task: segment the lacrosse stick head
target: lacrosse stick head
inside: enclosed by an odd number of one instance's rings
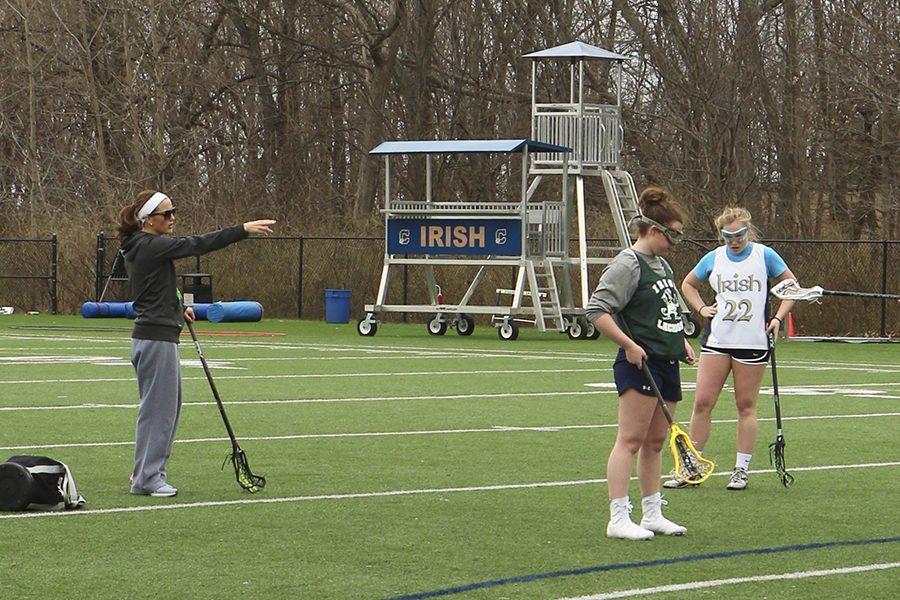
[[[695,448],[687,433],[677,424],[673,423],[671,427],[670,445],[675,461],[674,473],[677,478],[691,484],[700,484],[711,476],[715,467],[714,462],[702,456]]]
[[[789,488],[794,483],[794,478],[786,471],[784,450],[786,445],[783,435],[779,435],[774,443],[770,444],[769,448],[770,452],[770,461],[785,488]]]
[[[824,291],[821,286],[814,286],[810,288],[801,288],[795,279],[787,279],[780,282],[771,288],[770,292],[778,298],[783,300],[804,301],[815,301],[821,298]]]
[[[226,463],[230,461],[234,469],[236,479],[241,488],[250,493],[256,493],[263,490],[266,484],[266,479],[262,476],[254,474],[250,469],[246,456],[242,449],[236,447],[230,455],[226,459]]]

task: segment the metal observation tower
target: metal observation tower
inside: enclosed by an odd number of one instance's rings
[[[489,315],[502,340],[515,340],[521,323],[531,323],[540,331],[567,332],[570,338],[596,338],[599,332],[583,318],[589,296],[588,265],[608,263],[619,251],[632,245],[628,224],[638,213],[636,190],[631,176],[620,167],[623,135],[621,108],[622,55],[577,41],[524,55],[532,60],[531,135],[529,139],[387,141],[369,152],[385,160],[384,214],[385,222],[385,251],[383,268],[375,303],[365,305],[366,316],[357,323],[360,335],[375,335],[380,313],[426,313],[434,316],[428,323],[429,334],[442,335],[452,326],[461,335],[470,335],[474,329],[473,315]],[[466,197],[461,190],[441,196],[454,199],[435,201],[432,184],[432,156],[439,154],[485,154],[520,154],[521,180],[514,198],[488,202]],[[587,242],[585,215],[585,177],[601,177],[618,239],[618,246],[590,246]],[[422,265],[429,304],[395,304],[388,296],[392,271],[402,265]],[[599,60],[613,62],[614,104],[591,103],[585,96],[585,63]],[[425,189],[420,197],[402,197],[391,186],[391,156],[404,156],[399,162],[412,169],[424,157]],[[437,274],[442,267],[462,265],[478,268],[464,295],[455,303],[443,303]],[[538,79],[548,65],[558,70],[560,62],[568,63],[569,95],[564,101],[538,101]],[[497,302],[490,306],[471,302],[488,269],[500,267],[516,271],[514,288],[496,290]],[[538,202],[531,199],[544,180],[559,176],[558,198]],[[576,272],[579,294],[572,294]],[[570,253],[577,240],[577,254]]]

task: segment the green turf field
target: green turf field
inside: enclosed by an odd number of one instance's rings
[[[788,466],[797,482],[785,490],[770,469],[767,448],[775,433],[769,374],[758,406],[761,419],[748,490],[731,493],[724,488],[734,460],[734,403],[727,390],[721,398],[706,455],[719,462],[719,474],[697,489],[667,491],[667,516],[689,527],[686,537],[634,542],[606,539],[605,461],[615,435],[616,402],[611,373],[612,344],[523,329],[517,342],[501,342],[493,329],[480,325],[472,337],[427,335],[424,325],[383,324],[374,338],[358,337],[354,325],[271,320],[255,324],[198,324],[201,340],[232,422],[254,470],[269,478],[264,493],[242,493],[231,471],[220,468],[230,446],[193,346],[182,343],[185,406],[168,477],[180,494],[171,500],[131,496],[129,482],[137,391],[129,356],[128,321],[16,315],[0,317],[0,462],[13,454],[44,454],[68,463],[88,504],[82,510],[64,514],[0,513],[0,598],[427,598],[607,598],[612,592],[687,584],[649,597],[808,598],[894,598],[900,573],[900,409],[900,345],[782,343],[778,351]],[[695,368],[682,367],[687,395],[676,417],[688,422]],[[270,337],[208,335],[225,331],[285,333]],[[639,506],[637,483],[632,483],[632,501]]]

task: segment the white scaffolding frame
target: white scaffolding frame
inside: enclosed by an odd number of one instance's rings
[[[435,315],[428,325],[429,333],[443,334],[448,327],[455,327],[460,334],[467,335],[473,326],[471,315],[490,315],[502,339],[515,339],[519,322],[533,323],[538,330],[563,331],[583,325],[576,320],[583,315],[583,309],[574,305],[569,273],[570,217],[568,182],[568,148],[522,139],[510,140],[464,140],[384,142],[369,153],[384,156],[385,180],[383,213],[385,220],[386,241],[383,267],[375,302],[364,306],[367,315],[358,324],[361,335],[373,335],[377,329],[378,315],[385,313],[422,313]],[[477,220],[482,219],[509,219],[512,226],[521,226],[521,243],[515,255],[441,255],[420,253],[403,257],[389,238],[392,220],[414,219],[416,223],[437,219]],[[478,153],[521,153],[521,180],[518,200],[505,202],[469,201],[434,201],[431,155],[436,154],[474,154]],[[530,157],[535,151],[552,152],[563,156],[561,167],[560,201],[531,201],[538,181],[529,182]],[[391,188],[392,170],[391,156],[409,156],[424,155],[425,169],[424,200],[398,198]],[[429,304],[397,304],[389,301],[388,292],[393,268],[405,265],[424,265]],[[435,266],[460,265],[479,267],[477,274],[458,303],[445,305],[437,300]],[[509,304],[477,305],[470,301],[482,281],[486,269],[497,267],[516,268],[515,288],[509,292]],[[558,282],[555,270],[561,269],[562,282]]]

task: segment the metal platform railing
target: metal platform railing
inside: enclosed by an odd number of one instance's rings
[[[382,213],[390,215],[417,215],[421,216],[444,215],[516,215],[520,213],[520,204],[516,202],[437,202],[417,201],[395,201],[391,202],[389,208],[381,209]]]
[[[566,255],[567,247],[565,229],[565,214],[563,202],[545,202],[529,204],[528,223],[529,255],[547,257],[561,257]]]
[[[574,153],[569,162],[569,171],[576,173],[585,168],[596,168],[616,166],[619,162],[623,141],[623,128],[620,108],[615,105],[605,105],[587,104],[583,105],[583,113],[579,117],[579,103],[545,103],[535,105],[534,124],[534,137],[539,140],[573,148]],[[556,153],[535,153],[531,156],[533,173],[539,170],[562,171],[563,155]]]

